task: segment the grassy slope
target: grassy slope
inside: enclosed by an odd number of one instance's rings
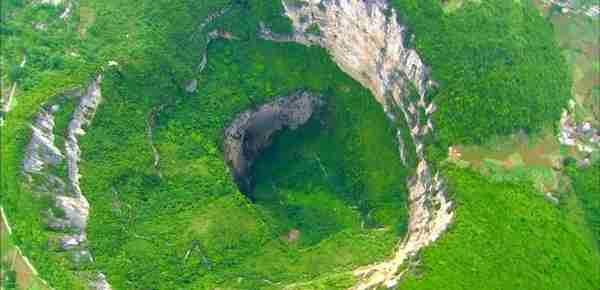
[[[450,181],[452,197],[457,203],[457,219],[450,231],[434,246],[422,254],[423,261],[416,274],[411,275],[403,286],[407,289],[584,289],[594,290],[600,286],[600,257],[591,240],[589,232],[576,217],[551,205],[528,184],[492,183],[476,173],[462,169],[450,168],[444,171]]]
[[[86,77],[90,71],[76,71],[82,77],[78,78],[67,77],[73,72],[61,73],[51,73],[42,78],[40,83],[36,88],[20,96],[19,106],[8,116],[7,126],[2,128],[1,142],[2,168],[2,192],[10,194],[2,194],[2,201],[14,231],[15,242],[21,247],[26,255],[32,259],[43,277],[54,282],[55,287],[72,287],[77,290],[74,278],[70,273],[51,265],[66,264],[62,258],[52,255],[47,251],[48,245],[48,237],[41,214],[46,208],[47,204],[33,196],[32,192],[28,189],[20,186],[17,180],[20,175],[22,157],[24,153],[23,149],[27,144],[30,134],[28,124],[41,104],[49,100],[51,96],[58,94],[88,81]]]

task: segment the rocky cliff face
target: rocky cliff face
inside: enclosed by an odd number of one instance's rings
[[[75,196],[82,196],[79,181],[80,176],[78,164],[80,159],[81,151],[79,147],[79,137],[85,134],[84,128],[90,125],[94,117],[102,98],[100,84],[102,80],[102,76],[98,76],[95,81],[87,88],[87,91],[80,97],[79,104],[74,113],[68,128],[65,145],[65,149],[68,162],[68,173],[73,189]]]
[[[58,241],[61,250],[71,252],[74,264],[78,266],[93,262],[93,258],[86,246],[86,228],[89,215],[89,203],[81,191],[79,183],[79,163],[81,152],[79,148],[79,137],[85,133],[84,128],[90,124],[101,101],[101,94],[100,85],[102,77],[98,76],[85,91],[73,94],[78,98],[79,103],[74,112],[65,136],[64,152],[55,144],[54,115],[60,108],[59,104],[42,108],[32,127],[32,136],[24,159],[23,170],[31,187],[40,194],[49,196],[54,203],[53,207],[47,211],[48,228],[59,233],[60,237]],[[94,289],[111,289],[103,275],[99,274],[99,279],[92,282],[90,286]],[[65,161],[67,166],[67,179],[61,177],[61,165]]]
[[[406,27],[399,23],[396,11],[383,0],[364,1],[360,0],[307,0],[283,1],[285,13],[293,23],[294,29],[293,35],[278,35],[273,33],[266,27],[262,27],[262,37],[274,41],[291,41],[309,45],[317,45],[325,48],[341,69],[371,91],[391,119],[404,117],[410,129],[411,136],[415,145],[418,165],[416,174],[409,182],[410,217],[408,234],[400,243],[391,260],[357,269],[354,273],[361,279],[354,289],[373,289],[380,286],[394,287],[405,272],[400,272],[400,266],[416,255],[420,250],[439,238],[453,220],[452,202],[447,199],[443,178],[437,173],[433,173],[424,155],[424,137],[435,129],[430,115],[436,111],[436,105],[428,102],[425,97],[427,92],[435,83],[429,79],[429,70],[415,50],[409,47],[411,40]],[[400,145],[401,156],[405,156],[403,141]],[[410,97],[416,90],[416,98]],[[402,116],[395,115],[399,111]]]
[[[24,171],[30,174],[35,174],[40,172],[47,166],[57,166],[64,160],[64,156],[58,147],[54,143],[55,140],[54,129],[55,124],[54,119],[54,113],[59,110],[59,107],[55,105],[48,108],[42,108],[38,114],[32,127],[32,135],[31,140],[27,148],[27,154],[24,161]]]
[[[290,96],[279,98],[256,109],[251,109],[240,114],[225,131],[224,148],[224,154],[225,160],[229,167],[240,190],[245,193],[251,193],[253,186],[251,171],[252,165],[262,150],[269,146],[275,133],[285,128],[293,130],[306,123],[311,117],[323,104],[322,99],[307,92],[298,92]]]

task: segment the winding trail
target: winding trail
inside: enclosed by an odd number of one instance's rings
[[[148,116],[147,121],[147,136],[151,149],[153,153],[154,159],[153,165],[158,176],[162,179],[162,175],[160,169],[160,156],[159,152],[154,143],[154,137],[153,132],[155,127],[157,115],[163,110],[166,105],[162,104],[152,109]]]

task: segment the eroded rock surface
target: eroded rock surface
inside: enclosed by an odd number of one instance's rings
[[[94,82],[88,87],[86,92],[82,95],[78,106],[69,125],[65,144],[66,154],[68,162],[68,168],[69,178],[74,192],[76,196],[81,196],[82,194],[80,187],[79,180],[80,177],[78,164],[80,159],[81,151],[79,147],[79,137],[85,134],[84,127],[89,126],[94,118],[97,109],[101,101],[101,94],[100,85],[102,80],[102,76],[98,76]]]
[[[408,46],[413,39],[406,27],[399,23],[396,11],[384,0],[363,1],[359,0],[303,0],[289,1],[283,0],[286,16],[292,21],[294,28],[293,35],[278,35],[272,32],[266,27],[262,27],[260,36],[269,40],[283,42],[293,41],[306,45],[317,45],[326,49],[341,69],[370,90],[383,107],[390,119],[396,119],[398,110],[403,115],[410,130],[411,137],[416,149],[417,161],[417,172],[408,184],[409,190],[410,213],[408,234],[400,242],[391,260],[357,269],[354,273],[361,279],[354,289],[373,289],[381,286],[394,287],[405,272],[400,272],[400,266],[416,255],[420,250],[439,238],[448,227],[453,218],[452,203],[447,197],[443,179],[438,172],[433,174],[424,155],[424,137],[433,132],[434,128],[431,116],[436,110],[436,105],[426,100],[426,93],[435,83],[429,79],[429,70],[416,51]],[[400,142],[401,158],[405,161],[404,143]]]
[[[29,184],[34,190],[50,197],[54,205],[47,211],[48,229],[61,233],[58,242],[61,250],[70,252],[76,267],[93,262],[93,258],[86,245],[86,229],[89,216],[89,204],[81,190],[79,182],[79,164],[81,153],[79,146],[79,137],[85,133],[84,128],[90,125],[101,100],[100,84],[103,78],[99,75],[84,92],[78,92],[73,95],[78,98],[79,103],[74,112],[66,133],[64,147],[64,152],[55,144],[54,115],[60,108],[59,104],[41,109],[32,127],[32,135],[23,164],[23,169]],[[63,162],[66,162],[67,177],[64,181],[61,173]],[[93,288],[96,289],[110,289],[110,285],[108,288]]]
[[[24,171],[29,174],[35,174],[39,173],[47,166],[57,166],[64,160],[64,156],[58,147],[54,143],[55,138],[54,131],[55,122],[54,121],[54,113],[60,108],[57,106],[43,107],[38,114],[33,125],[31,126],[32,132],[31,140],[27,148],[27,153],[24,160]]]
[[[318,97],[306,92],[298,92],[290,96],[279,98],[256,109],[245,111],[238,116],[225,131],[224,152],[225,160],[229,167],[240,190],[245,193],[251,193],[253,186],[253,182],[250,170],[254,162],[262,150],[269,146],[275,133],[285,128],[293,130],[306,123],[317,110],[323,105],[323,101]]]

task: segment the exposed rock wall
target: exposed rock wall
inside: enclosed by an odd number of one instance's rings
[[[295,33],[291,36],[274,35],[263,28],[263,37],[276,41],[293,41],[308,45],[318,45],[327,49],[334,60],[342,70],[371,90],[378,101],[383,104],[386,110],[393,104],[389,104],[390,90],[391,85],[400,90],[395,97],[400,98],[408,93],[413,85],[420,95],[424,95],[431,84],[428,77],[429,69],[422,62],[421,58],[415,50],[407,48],[405,44],[410,41],[410,36],[406,34],[407,29],[398,22],[396,12],[382,0],[369,1],[349,0],[334,1],[330,0],[299,0],[300,4],[287,4],[283,0],[286,14],[293,22]],[[316,26],[319,32],[312,32]]]
[[[373,289],[381,286],[394,287],[405,272],[400,272],[400,266],[416,255],[420,250],[439,238],[452,221],[454,214],[452,210],[453,204],[447,197],[443,179],[439,173],[433,173],[424,155],[424,137],[435,129],[430,115],[436,111],[436,105],[426,100],[426,93],[435,83],[429,79],[429,68],[424,64],[416,51],[407,45],[411,40],[406,27],[399,23],[396,11],[383,0],[364,1],[360,0],[298,0],[292,2],[283,0],[285,12],[294,25],[294,35],[277,35],[264,26],[261,30],[261,36],[266,39],[284,42],[291,41],[309,45],[317,45],[325,48],[341,69],[370,90],[383,107],[390,118],[404,117],[416,148],[417,162],[417,173],[408,183],[409,191],[410,213],[408,234],[400,242],[392,258],[387,261],[357,269],[354,273],[361,279],[354,289]],[[401,156],[404,162],[404,143],[400,142]],[[412,91],[416,91],[416,96],[411,98]],[[398,110],[403,116],[397,116]]]
[[[57,166],[64,160],[64,156],[58,147],[54,143],[55,139],[54,130],[55,123],[53,114],[59,109],[58,106],[53,106],[49,107],[43,107],[38,114],[31,128],[32,130],[32,135],[30,143],[29,143],[24,161],[24,170],[26,173],[33,174],[39,173],[48,165],[53,166]]]
[[[100,74],[90,85],[80,99],[79,104],[74,113],[68,129],[65,145],[66,154],[68,162],[68,169],[69,177],[75,196],[82,196],[79,180],[80,177],[78,164],[80,160],[81,152],[79,145],[79,137],[85,134],[84,127],[89,126],[94,118],[97,109],[101,101],[101,90],[100,85],[103,77]]]
[[[308,121],[314,113],[323,105],[323,101],[318,97],[306,92],[298,92],[290,96],[279,98],[256,109],[251,109],[240,114],[225,131],[224,152],[225,160],[229,167],[240,190],[245,193],[251,192],[253,185],[252,177],[250,172],[252,165],[262,150],[269,146],[275,133],[285,128],[294,130]]]
[[[89,215],[89,204],[81,190],[79,182],[79,164],[81,153],[79,146],[79,137],[85,133],[84,128],[90,125],[101,100],[100,84],[103,78],[99,75],[83,93],[76,93],[79,103],[74,112],[65,136],[64,153],[55,145],[54,115],[60,108],[59,104],[41,109],[32,127],[32,135],[24,160],[23,169],[30,185],[35,191],[49,196],[54,202],[54,206],[47,212],[48,228],[61,234],[58,243],[62,250],[71,252],[76,266],[94,262],[93,258],[86,246],[86,228]],[[103,275],[99,274],[98,279],[103,278],[90,284],[91,289],[111,289]],[[62,169],[60,165],[66,161],[68,179],[64,181],[59,173]],[[101,286],[105,288],[97,288]]]

